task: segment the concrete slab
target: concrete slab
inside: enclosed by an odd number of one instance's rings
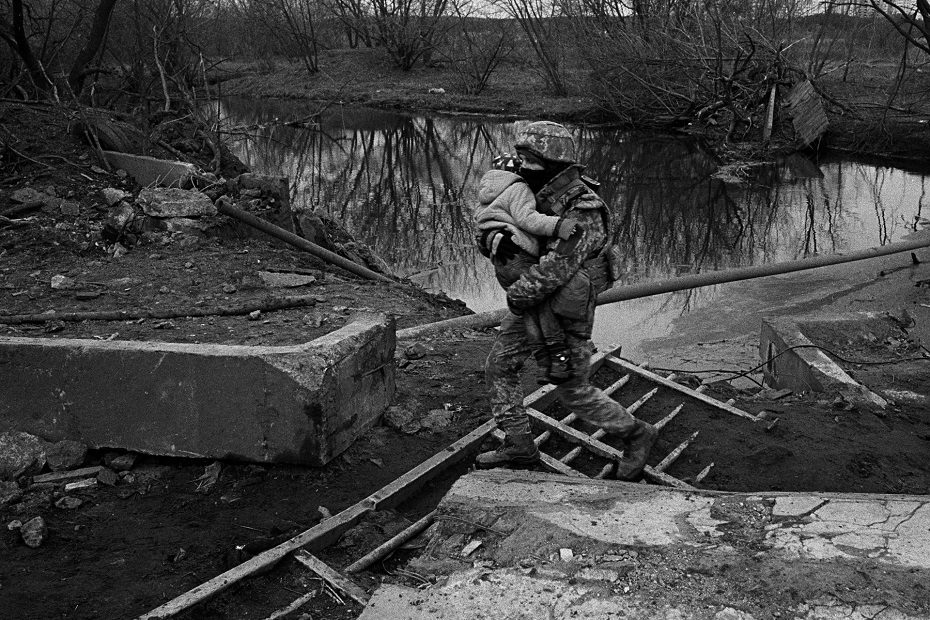
[[[338,455],[378,418],[390,402],[395,388],[394,366],[395,328],[393,320],[384,315],[359,315],[345,327],[301,346],[267,347],[0,337],[0,430],[26,431],[50,441],[73,439],[94,447],[110,447],[161,455],[219,458],[321,465]]]
[[[123,169],[137,181],[141,186],[189,187],[191,178],[197,173],[197,167],[189,163],[177,161],[164,160],[152,157],[112,151],[104,151],[104,155],[111,166],[117,169]]]
[[[552,474],[500,470],[470,473],[457,482],[439,505],[436,529],[422,556],[410,561],[410,570],[436,578],[436,585],[424,590],[393,584],[380,587],[359,620],[507,619],[526,618],[707,618],[717,620],[746,620],[756,618],[930,618],[930,496],[782,493],[743,494],[687,491],[612,481],[573,479]],[[461,549],[476,539],[483,544],[467,558],[461,556]]]
[[[832,392],[843,396],[848,401],[869,406],[883,408],[887,406],[887,401],[855,380],[825,353],[816,347],[814,342],[805,334],[805,329],[815,329],[816,325],[834,323],[855,323],[880,318],[877,313],[850,313],[831,317],[821,316],[764,318],[762,322],[759,349],[766,385],[777,388],[786,388],[798,392]]]

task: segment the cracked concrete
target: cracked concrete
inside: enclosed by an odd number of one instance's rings
[[[421,590],[386,584],[375,593],[360,620],[500,619],[535,618],[704,618],[716,620],[751,620],[757,618],[852,619],[878,618],[884,620],[930,618],[930,496],[905,496],[807,493],[753,493],[687,492],[663,487],[565,477],[534,472],[477,471],[460,478],[441,503],[433,535],[423,554],[409,562],[409,570],[436,578],[435,586]],[[483,542],[477,551],[463,559],[460,550],[474,539]]]

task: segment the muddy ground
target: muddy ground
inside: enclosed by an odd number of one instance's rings
[[[226,463],[210,492],[198,492],[201,476],[210,462],[143,457],[118,485],[75,493],[84,503],[76,509],[57,508],[55,491],[28,491],[22,501],[0,508],[0,523],[43,515],[50,534],[39,549],[26,548],[16,531],[0,530],[0,606],[6,618],[132,618],[203,582],[257,552],[299,532],[368,495],[479,425],[489,416],[481,366],[494,333],[466,330],[420,341],[425,355],[403,353],[413,342],[399,342],[396,407],[417,417],[438,409],[452,412],[451,423],[435,425],[378,425],[327,467],[318,469]],[[462,305],[403,283],[388,285],[367,283],[275,242],[247,236],[220,221],[208,236],[156,231],[143,234],[126,255],[113,257],[98,237],[106,214],[98,189],[113,186],[135,191],[130,182],[98,168],[92,152],[67,134],[67,119],[51,108],[3,104],[2,123],[17,134],[16,155],[7,152],[0,177],[0,214],[10,208],[9,194],[25,186],[49,188],[75,207],[42,210],[16,226],[0,225],[0,315],[54,311],[227,305],[275,295],[254,276],[262,269],[298,270],[315,275],[317,281],[293,293],[315,296],[311,306],[265,313],[253,321],[244,316],[191,319],[0,324],[0,335],[58,338],[100,338],[248,344],[300,343],[345,324],[354,309],[368,308],[396,315],[400,328],[466,313]],[[755,424],[694,402],[662,434],[653,462],[696,430],[700,436],[669,472],[688,481],[711,462],[715,463],[702,486],[724,490],[814,490],[922,494],[930,492],[930,409],[925,402],[901,402],[882,412],[861,411],[831,399],[790,395],[776,399],[719,385],[710,391],[755,413],[765,410],[774,424]],[[320,583],[288,562],[185,615],[190,618],[262,618]],[[395,514],[355,531],[320,556],[338,568],[359,557],[404,523],[426,513],[466,465],[438,479]],[[300,612],[316,618],[355,618],[359,608],[322,592]],[[415,584],[430,577],[405,574],[392,559],[359,579],[366,587],[388,578]],[[682,400],[677,394],[661,392],[640,411],[643,418],[654,422]],[[617,397],[627,405],[649,389],[645,382],[633,380]],[[602,386],[616,380],[618,373],[606,368],[595,379]],[[68,289],[52,288],[52,278],[62,274],[73,283]],[[91,452],[86,465],[101,463],[107,452]],[[536,388],[532,371],[525,376],[527,391]],[[579,468],[594,468],[600,464],[581,461]]]

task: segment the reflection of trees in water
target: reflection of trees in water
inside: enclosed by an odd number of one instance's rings
[[[342,222],[355,235],[370,245],[402,274],[422,273],[424,281],[440,282],[450,293],[481,289],[487,271],[473,247],[471,219],[478,179],[496,153],[512,150],[513,124],[471,120],[413,117],[375,111],[338,110],[324,116],[319,129],[299,129],[277,126],[255,131],[258,135],[239,144],[239,152],[257,171],[290,176],[296,208],[318,210]],[[828,181],[814,164],[802,159],[786,160],[778,165],[752,169],[751,183],[729,184],[712,177],[719,163],[691,140],[602,130],[576,132],[581,160],[602,184],[602,193],[620,222],[620,244],[629,268],[629,281],[787,259],[848,249],[848,235],[862,213],[861,199],[846,202],[844,184],[865,185],[877,219],[879,243],[887,243],[892,236],[883,199],[885,170],[877,169],[866,179],[863,166],[850,180],[842,167]],[[302,116],[299,107],[289,114],[284,108],[258,109],[251,103],[229,102],[225,112],[239,123],[259,123]]]

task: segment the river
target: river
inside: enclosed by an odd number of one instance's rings
[[[626,283],[660,280],[682,275],[842,252],[893,243],[920,228],[919,221],[927,216],[927,176],[899,169],[838,159],[815,161],[796,154],[764,166],[730,167],[726,175],[719,174],[722,164],[693,139],[570,126],[589,175],[601,181],[601,193],[620,222],[621,243],[627,267]],[[477,181],[495,155],[512,150],[515,132],[511,122],[455,116],[423,116],[338,106],[324,111],[317,126],[289,127],[273,122],[304,118],[315,109],[295,101],[226,99],[218,106],[224,127],[231,130],[232,151],[256,172],[290,177],[294,209],[318,211],[334,218],[386,260],[398,273],[429,289],[462,300],[476,312],[504,307],[504,294],[495,281],[490,263],[474,249],[471,219]],[[623,343],[625,352],[634,357],[650,351],[649,343],[668,337],[690,312],[727,304],[727,284],[626,302],[599,309],[594,339],[601,345]]]

